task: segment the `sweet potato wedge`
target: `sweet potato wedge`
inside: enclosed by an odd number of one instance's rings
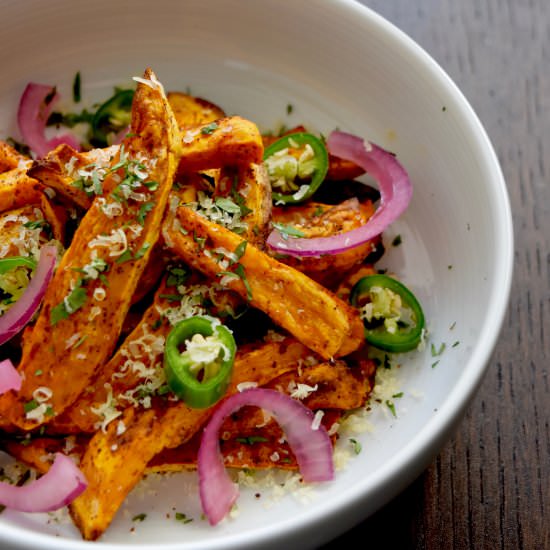
[[[26,206],[12,210],[7,211],[0,214],[0,257],[21,256],[31,256],[38,259],[40,247],[52,238],[49,222],[44,215],[44,206],[49,206],[45,199],[43,204],[30,204]],[[44,196],[39,196],[41,201]]]
[[[0,396],[0,412],[11,422],[24,429],[31,429],[50,420],[69,406],[89,384],[97,370],[112,353],[133,293],[146,264],[152,247],[157,240],[162,219],[179,157],[180,140],[179,132],[161,87],[151,70],[146,70],[145,77],[150,84],[139,83],[132,108],[132,134],[124,142],[125,159],[119,154],[106,180],[110,179],[113,189],[109,195],[98,197],[82,220],[67,251],[64,255],[48,288],[31,337],[23,348],[19,368],[24,377],[22,388],[16,395],[13,391]],[[129,178],[130,165],[140,169],[141,178]],[[118,205],[116,214],[106,212],[105,204]],[[36,392],[40,392],[41,401],[38,405]],[[144,211],[143,204],[150,206]]]
[[[167,92],[167,98],[173,111],[180,130],[187,129],[191,127],[210,123],[226,116],[223,110],[218,106],[204,99],[180,92]]]
[[[21,166],[30,160],[29,158],[19,152],[7,142],[0,140],[0,173],[12,170]]]
[[[99,431],[92,438],[82,459],[80,467],[89,483],[88,488],[70,504],[70,514],[86,540],[95,540],[105,531],[125,497],[141,478],[150,460],[165,448],[174,447],[190,439],[209,417],[212,409],[190,409],[182,401],[170,402],[159,402],[157,407],[145,410],[129,407],[120,418],[121,424],[114,422],[108,425],[105,431]],[[265,385],[269,380],[295,368],[297,362],[309,352],[304,346],[290,339],[277,343],[267,343],[240,354],[236,359],[232,381],[227,394],[234,393],[241,382],[255,382],[259,385]],[[121,434],[120,425],[126,427]]]
[[[263,142],[258,128],[253,122],[238,116],[232,116],[198,127],[191,128],[182,132],[182,153],[178,173],[183,173],[230,166],[242,166],[252,164],[260,164],[263,160]]]
[[[118,146],[114,146],[104,149],[96,149],[86,152],[77,151],[67,144],[61,144],[43,158],[34,161],[27,171],[28,176],[40,181],[44,186],[52,188],[58,193],[70,204],[74,204],[81,208],[86,210],[91,207],[94,195],[98,194],[97,189],[87,192],[82,182],[79,186],[79,181],[83,181],[83,177],[99,170],[107,170],[120,150]]]
[[[355,229],[365,224],[375,211],[375,207],[371,201],[360,202],[355,199],[349,199],[340,204],[335,206],[311,202],[301,205],[283,208],[274,206],[272,220],[283,225],[289,225],[301,232],[307,238],[331,236]],[[375,248],[380,239],[376,238],[361,245],[335,255],[325,255],[319,258],[294,258],[290,256],[276,256],[280,261],[295,268],[329,288],[333,288],[351,268],[365,259]]]
[[[38,204],[44,193],[45,187],[39,182],[26,174],[28,166],[23,164],[23,166],[0,173],[0,212],[11,210],[30,204]]]
[[[364,342],[362,322],[357,311],[320,285],[292,267],[283,264],[242,239],[239,235],[209,221],[189,208],[181,207],[177,211],[178,227],[168,220],[163,231],[169,235],[172,251],[193,267],[211,278],[225,281],[227,287],[239,293],[243,298],[247,298],[252,306],[268,314],[274,322],[288,331],[300,341],[326,359],[345,355],[357,349]],[[223,250],[231,253],[242,252],[237,262],[228,262],[224,254],[218,255],[215,250]],[[226,274],[230,268],[237,271],[235,276]]]

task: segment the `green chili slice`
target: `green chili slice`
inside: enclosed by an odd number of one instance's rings
[[[131,118],[131,107],[135,90],[129,89],[118,90],[118,91],[98,108],[93,117],[91,123],[92,136],[91,140],[95,146],[100,147],[108,146],[108,135],[111,133],[117,133],[121,131],[130,124]]]
[[[360,309],[365,328],[365,339],[373,346],[386,351],[396,353],[410,351],[416,348],[421,340],[425,323],[424,313],[420,304],[411,291],[400,282],[386,275],[377,274],[361,278],[352,289],[350,297],[351,304]]]
[[[286,135],[269,146],[264,150],[264,161],[272,187],[272,195],[274,203],[296,204],[309,199],[319,187],[324,180],[327,173],[329,161],[326,147],[320,139],[310,133],[303,132]]]
[[[13,269],[17,267],[26,267],[30,269],[35,269],[37,264],[32,258],[19,256],[14,256],[0,259],[0,275],[4,274]]]
[[[236,350],[236,343],[230,330],[212,318],[196,316],[177,323],[166,339],[164,359],[164,369],[168,386],[171,391],[193,408],[206,408],[217,402],[225,393],[230,382]]]

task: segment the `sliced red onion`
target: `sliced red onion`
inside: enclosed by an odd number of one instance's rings
[[[252,388],[232,395],[221,402],[214,412],[203,433],[198,456],[198,468],[200,496],[203,510],[211,525],[215,525],[225,517],[237,499],[239,493],[237,485],[232,482],[225,469],[219,446],[219,431],[225,418],[245,406],[257,406],[270,412],[281,427],[292,450],[296,457],[302,477],[306,482],[325,481],[332,480],[334,476],[333,453],[331,441],[324,426],[315,426],[313,412],[300,402],[275,390],[260,388]]]
[[[84,476],[72,459],[61,453],[56,453],[54,461],[48,472],[36,480],[26,485],[18,486],[5,482],[0,482],[0,503],[8,508],[23,512],[48,512],[60,509],[71,502],[87,488],[87,482]]]
[[[55,246],[45,245],[40,252],[40,257],[33,277],[22,295],[0,319],[0,345],[4,344],[24,328],[31,319],[39,306],[48,285],[53,275],[53,271],[55,266],[57,251]]]
[[[19,391],[22,384],[22,380],[21,376],[15,367],[10,359],[6,359],[0,362],[0,395],[1,395],[11,390]]]
[[[375,213],[363,226],[334,236],[313,238],[297,238],[281,234],[277,229],[273,230],[267,240],[268,246],[276,252],[296,257],[331,255],[337,254],[361,245],[379,235],[407,209],[412,196],[412,187],[408,174],[393,154],[372,143],[368,143],[356,136],[338,131],[333,131],[326,142],[330,153],[338,157],[355,162],[374,178],[378,183],[380,195],[380,203]]]
[[[34,83],[30,82],[26,87],[21,97],[19,105],[17,117],[19,130],[24,141],[38,157],[42,157],[61,143],[66,143],[77,150],[80,150],[80,145],[74,136],[67,134],[47,140],[45,136],[46,123],[59,96],[52,86]]]

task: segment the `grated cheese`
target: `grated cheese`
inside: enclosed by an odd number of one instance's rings
[[[320,410],[319,410],[315,413],[311,426],[312,430],[318,430],[321,424],[322,419],[324,415],[324,411]]]
[[[302,383],[296,383],[295,381],[291,381],[288,385],[288,390],[291,398],[302,400],[308,397],[312,393],[318,389],[318,385],[312,386]]]
[[[110,235],[99,235],[93,239],[88,243],[88,247],[92,248],[101,247],[108,248],[110,257],[118,257],[128,250],[128,244],[127,237],[123,229],[119,228],[112,230]]]

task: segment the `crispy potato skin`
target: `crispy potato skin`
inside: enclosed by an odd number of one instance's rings
[[[305,275],[267,255],[249,243],[239,262],[244,269],[251,292],[251,298],[242,280],[228,282],[227,287],[237,292],[244,298],[250,298],[250,304],[266,313],[280,326],[286,329],[300,341],[326,359],[345,355],[357,349],[363,342],[363,326],[357,311]],[[213,257],[204,253],[204,249],[222,248],[234,252],[244,241],[240,236],[207,220],[189,208],[180,207],[177,212],[178,221],[188,234],[174,229],[170,221],[165,229],[173,246],[172,250],[186,262],[209,277],[216,279],[224,271]]]
[[[51,414],[39,420],[26,418],[25,404],[34,399],[33,394],[39,387],[48,387],[52,393],[49,403],[54,414],[59,414],[75,401],[90,382],[97,368],[103,364],[114,348],[133,294],[149,257],[151,248],[158,238],[160,226],[176,169],[180,144],[179,132],[161,87],[139,84],[134,100],[132,123],[132,137],[126,139],[125,148],[132,155],[142,155],[155,160],[149,174],[150,179],[158,182],[157,188],[149,192],[149,200],[155,205],[144,221],[143,230],[133,243],[133,254],[140,250],[145,250],[142,256],[127,262],[118,264],[103,251],[111,267],[105,274],[108,289],[102,301],[93,300],[94,290],[100,286],[100,279],[92,280],[86,288],[87,300],[83,306],[53,326],[50,316],[53,308],[59,304],[71,293],[79,273],[74,272],[92,261],[92,249],[88,244],[100,235],[108,235],[117,230],[125,223],[134,223],[137,207],[128,205],[120,216],[109,217],[103,212],[98,198],[82,220],[67,251],[62,258],[44,298],[43,305],[31,335],[23,347],[20,371],[25,374],[21,391],[6,393],[0,397],[0,413],[22,429],[31,429],[51,419]],[[67,343],[75,335],[84,339],[79,347],[71,347]],[[98,308],[98,314],[90,319],[92,305]],[[152,72],[148,70],[145,78],[154,78]],[[147,242],[150,248],[142,249]]]

